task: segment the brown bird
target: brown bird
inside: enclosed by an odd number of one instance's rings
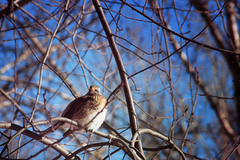
[[[78,132],[82,133],[86,131],[87,132],[93,132],[97,130],[101,125],[104,122],[107,111],[106,100],[101,94],[99,86],[95,85],[91,85],[89,90],[87,94],[74,100],[67,106],[62,115],[62,117],[65,117],[73,120],[79,123],[79,127],[70,124],[62,121],[57,122],[54,126],[54,128],[55,129],[59,128],[57,127],[69,128],[69,129],[65,134],[70,131],[77,129],[79,129]],[[39,135],[46,135],[51,131],[54,129],[50,127],[46,130],[44,131]]]

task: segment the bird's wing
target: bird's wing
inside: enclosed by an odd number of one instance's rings
[[[74,114],[79,107],[83,106],[84,102],[85,104],[88,99],[88,96],[86,95],[78,98],[77,98],[74,100],[67,106],[62,115],[62,117],[66,117],[67,118],[72,119]]]

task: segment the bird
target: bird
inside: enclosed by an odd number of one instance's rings
[[[67,133],[73,131],[73,130],[78,132],[79,133],[89,132],[93,132],[97,130],[101,125],[104,122],[107,111],[107,102],[104,96],[102,96],[100,89],[100,87],[96,85],[91,85],[87,94],[78,98],[77,98],[70,103],[63,112],[62,117],[65,117],[77,122],[78,122],[78,126],[75,126],[68,123],[62,121],[58,121],[58,122],[53,125],[55,126],[50,127],[46,130],[39,134],[43,136],[47,135],[50,132],[59,128],[60,127],[65,128],[69,128],[69,130],[63,134],[63,137]]]

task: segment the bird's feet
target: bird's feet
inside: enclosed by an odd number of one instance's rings
[[[93,129],[87,129],[86,127],[86,131],[88,134],[92,134],[93,133]]]

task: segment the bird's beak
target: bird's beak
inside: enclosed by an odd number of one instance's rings
[[[90,90],[95,91],[95,88],[91,87]]]

